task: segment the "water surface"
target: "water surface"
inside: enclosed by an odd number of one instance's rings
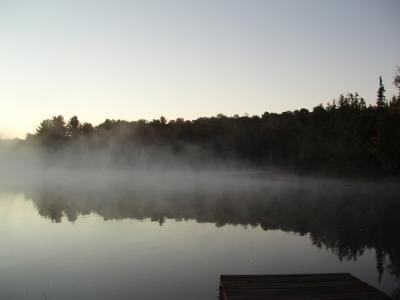
[[[52,180],[30,183],[2,184],[0,198],[0,299],[188,299],[217,299],[220,274],[310,273],[317,272],[349,272],[387,293],[398,293],[400,269],[400,242],[398,236],[400,225],[400,204],[397,197],[399,190],[397,181],[376,182],[357,180],[319,180],[311,178],[272,178],[258,174],[250,176],[219,174],[212,176],[176,176],[161,174],[162,179],[151,176],[140,180],[133,175],[124,179]]]

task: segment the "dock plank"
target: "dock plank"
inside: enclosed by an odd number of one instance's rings
[[[311,300],[318,299],[335,300],[350,299],[384,300],[391,299],[388,295],[365,283],[348,273],[329,273],[325,274],[293,274],[255,275],[220,275],[220,300]]]

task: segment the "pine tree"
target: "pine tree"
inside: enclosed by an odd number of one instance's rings
[[[399,97],[400,95],[400,66],[398,66],[397,69],[396,73],[394,77],[394,81],[393,82],[395,86],[399,89]]]
[[[385,93],[385,89],[383,83],[381,75],[379,78],[379,87],[377,93],[377,106],[378,108],[382,108],[386,106],[387,105],[386,100],[384,93]]]
[[[393,95],[391,100],[389,104],[389,106],[393,108],[395,107],[398,109],[400,109],[400,66],[397,66],[397,68],[396,72],[394,76],[393,84],[397,87],[399,92],[397,96],[395,95]]]

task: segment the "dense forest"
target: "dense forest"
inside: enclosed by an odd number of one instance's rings
[[[42,121],[34,134],[28,134],[24,143],[44,147],[50,154],[64,149],[75,152],[84,150],[95,151],[101,149],[112,149],[111,155],[118,161],[127,164],[134,164],[137,157],[144,151],[153,155],[155,159],[163,159],[157,154],[162,152],[177,158],[186,157],[188,161],[203,161],[212,159],[218,161],[239,161],[253,167],[279,166],[314,172],[381,174],[400,175],[400,68],[398,68],[393,84],[399,89],[399,94],[386,99],[384,85],[380,77],[375,105],[368,105],[358,93],[349,93],[341,96],[326,105],[321,104],[310,110],[302,109],[280,113],[272,113],[266,112],[260,116],[235,116],[230,117],[220,114],[214,117],[204,117],[193,120],[176,119],[167,121],[165,117],[151,121],[141,120],[129,122],[122,120],[107,120],[96,126],[89,123],[83,123],[75,116],[66,121],[61,115]]]

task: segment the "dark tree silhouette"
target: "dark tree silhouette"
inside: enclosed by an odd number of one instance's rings
[[[383,83],[381,75],[379,78],[379,87],[377,93],[377,106],[379,110],[387,105],[385,95],[385,89]]]
[[[89,123],[81,123],[76,115],[65,124],[63,117],[58,116],[42,121],[34,135],[29,135],[29,141],[35,141],[51,150],[62,149],[64,145],[84,142],[86,147],[94,151],[112,147],[111,155],[119,162],[125,164],[134,164],[136,157],[144,153],[153,153],[152,161],[162,160],[166,157],[183,160],[192,164],[223,162],[234,160],[256,167],[277,166],[315,172],[326,172],[338,174],[400,174],[400,96],[394,96],[388,104],[385,98],[385,89],[380,76],[376,106],[367,106],[365,100],[357,93],[343,94],[325,106],[321,104],[311,110],[303,109],[284,112],[279,114],[266,112],[260,116],[236,115],[229,117],[222,114],[208,118],[204,117],[193,120],[178,119],[169,121],[164,117],[150,121],[143,120],[133,121],[115,120],[107,119],[96,127]],[[395,77],[395,84],[399,84],[399,70]],[[154,149],[161,151],[167,155],[157,155]],[[81,147],[74,147],[76,154]]]
[[[397,66],[397,68],[394,78],[394,83],[393,81],[394,85],[399,89],[400,92],[400,66]]]
[[[94,128],[92,124],[86,122],[81,126],[81,130],[83,134],[88,135],[92,134],[94,132]]]
[[[59,115],[60,116],[55,116],[51,119],[47,119],[42,121],[36,130],[36,135],[42,143],[46,146],[53,147],[57,147],[62,145],[65,140],[67,130],[63,116]]]
[[[81,130],[81,125],[77,116],[72,116],[68,122],[67,127],[67,135],[74,138],[78,136]]]

